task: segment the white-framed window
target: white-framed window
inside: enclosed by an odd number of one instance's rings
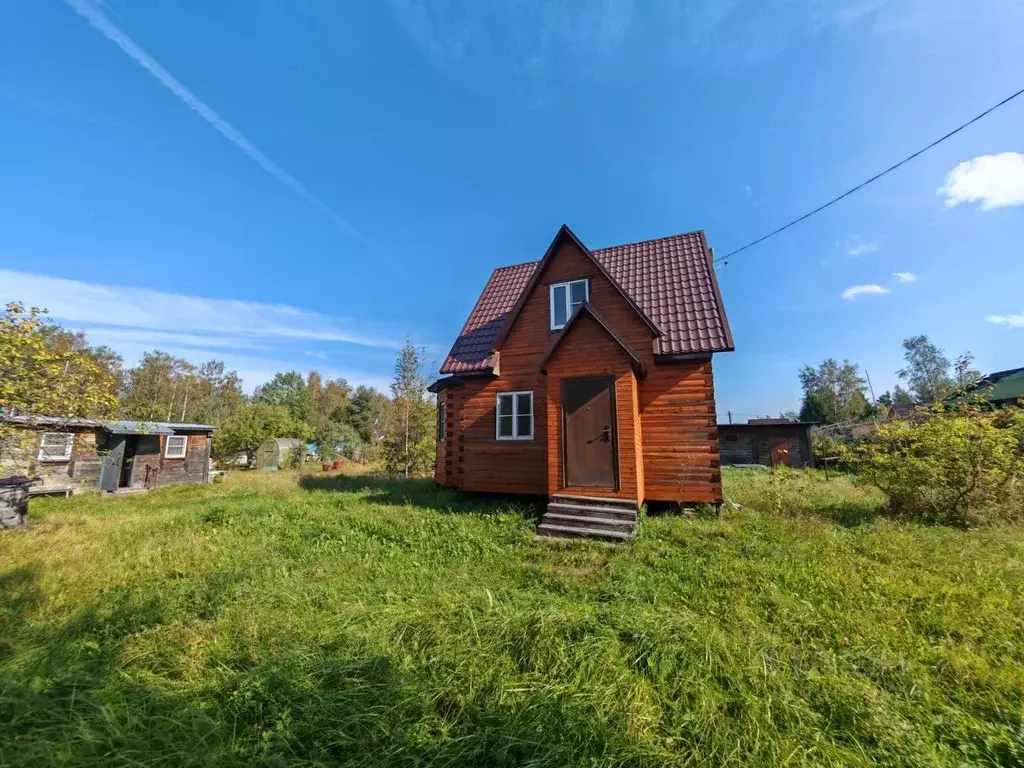
[[[186,435],[167,435],[164,458],[184,458],[186,455],[188,439]]]
[[[74,443],[74,433],[44,432],[41,436],[38,457],[39,461],[46,462],[69,461],[72,455]]]
[[[532,440],[534,436],[534,424],[533,391],[528,391],[498,393],[496,399],[496,440]]]
[[[589,300],[589,281],[584,279],[551,284],[549,290],[550,316],[550,330],[558,330],[564,327],[575,310],[585,301]]]

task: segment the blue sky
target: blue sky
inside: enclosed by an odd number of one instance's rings
[[[197,361],[217,357],[241,372],[249,389],[278,370],[310,368],[385,388],[399,341],[408,333],[439,364],[493,267],[537,258],[563,221],[594,248],[703,228],[720,256],[802,213],[932,140],[1024,85],[1024,1],[812,0],[766,3],[749,0],[514,2],[399,0],[371,3],[167,0],[13,0],[0,5],[0,296],[43,305],[64,323],[120,350],[129,362],[155,346]],[[733,259],[718,272],[738,350],[715,360],[719,409],[743,417],[797,407],[799,366],[831,356],[851,359],[868,369],[877,392],[893,386],[904,336],[925,332],[952,355],[970,349],[983,370],[1024,366],[1024,107],[1024,96],[920,158],[832,209]]]

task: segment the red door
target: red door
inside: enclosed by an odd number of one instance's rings
[[[771,462],[772,466],[778,466],[784,464],[788,466],[792,466],[789,454],[789,442],[787,438],[772,438],[771,447]]]
[[[617,489],[617,470],[614,383],[612,378],[596,378],[564,380],[562,384],[565,486]]]

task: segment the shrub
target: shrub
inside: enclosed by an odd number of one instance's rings
[[[910,518],[964,527],[1003,520],[1024,520],[1024,413],[1016,410],[989,412],[966,404],[950,413],[937,408],[929,417],[916,422],[900,421],[880,425],[872,438],[854,446],[855,464],[862,480],[879,487],[887,497],[892,513]]]

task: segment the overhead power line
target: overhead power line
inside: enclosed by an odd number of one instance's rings
[[[719,264],[740,253],[759,244],[826,209],[895,170],[945,141],[986,116],[1020,96],[1024,93],[1024,89],[1021,89],[956,128],[943,136],[884,170],[807,213],[727,254],[714,260],[714,264]]]

